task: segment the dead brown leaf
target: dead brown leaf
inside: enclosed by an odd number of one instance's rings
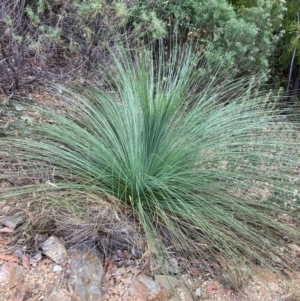
[[[104,269],[106,273],[105,276],[106,280],[109,280],[111,276],[111,271],[115,264],[114,263],[111,259],[111,258],[108,257],[105,261]]]
[[[141,274],[146,274],[151,270],[150,259],[151,258],[147,258],[145,261],[145,262],[141,271]]]
[[[211,294],[215,294],[217,290],[217,287],[214,285],[208,285],[207,288],[208,293]]]
[[[1,227],[0,232],[5,233],[9,233],[14,232],[14,229],[6,227],[3,228],[2,229]]]
[[[0,244],[6,245],[10,244],[10,241],[7,241],[3,239],[0,237]]]
[[[29,261],[30,265],[36,266],[38,261],[36,259],[32,258],[30,258]]]
[[[294,277],[294,273],[291,271],[287,269],[283,269],[283,273],[289,277],[291,279],[295,278]]]
[[[23,253],[22,260],[22,264],[24,268],[29,269],[29,265],[30,266],[28,257],[24,254]]]
[[[0,254],[0,259],[3,260],[7,261],[18,262],[19,264],[19,260],[17,256],[16,255],[8,254]]]

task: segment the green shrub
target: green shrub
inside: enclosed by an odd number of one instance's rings
[[[282,21],[285,5],[282,1],[272,0],[261,0],[251,1],[251,5],[247,5],[250,1],[230,1],[234,4],[230,4],[226,1],[208,0],[209,1],[198,0],[152,1],[144,0],[139,2],[132,9],[131,17],[128,21],[143,35],[147,35],[154,39],[158,37],[163,37],[168,40],[179,39],[181,43],[188,40],[197,40],[201,49],[210,43],[211,47],[209,53],[204,54],[207,62],[208,75],[213,70],[221,63],[224,69],[230,68],[232,78],[236,75],[243,75],[255,72],[259,72],[266,75],[270,68],[270,59],[273,54],[278,40],[282,35]],[[233,5],[237,8],[235,11]]]
[[[15,197],[33,193],[36,200],[45,190],[50,196],[58,191],[65,191],[65,196],[79,190],[88,195],[109,195],[132,208],[132,212],[142,226],[150,249],[155,254],[175,250],[188,258],[200,258],[218,263],[223,267],[236,264],[238,269],[246,264],[258,262],[269,267],[275,262],[293,268],[293,258],[282,247],[284,235],[297,240],[300,234],[293,225],[284,223],[283,215],[297,213],[298,202],[291,201],[292,211],[287,205],[292,196],[289,179],[298,156],[298,143],[291,138],[293,127],[282,121],[273,106],[274,99],[268,93],[262,94],[256,90],[257,78],[245,78],[222,85],[217,70],[209,83],[204,85],[198,71],[199,57],[190,49],[174,50],[166,57],[161,46],[157,59],[150,59],[148,50],[139,49],[138,53],[118,52],[111,67],[115,74],[109,90],[97,89],[83,91],[79,94],[67,91],[64,98],[65,113],[57,114],[27,105],[27,109],[37,112],[46,122],[38,122],[19,137],[7,137],[0,140],[1,161],[6,162],[16,162],[12,171],[0,175],[0,180],[17,178],[28,184],[21,187],[3,188],[0,193],[1,198]]]
[[[297,16],[297,12],[300,12],[299,4],[298,1],[290,0],[292,1],[287,1],[287,10],[284,16],[283,21],[283,28],[285,33],[278,46],[277,52],[279,64],[280,64],[281,68],[289,68],[289,66],[293,51],[296,47],[297,51],[298,49],[296,59],[297,57],[297,64],[300,65],[300,29],[298,25]]]
[[[266,29],[259,32],[262,40],[261,47],[262,50],[267,49],[270,53],[269,63],[272,70],[272,79],[275,84],[285,85],[288,77],[292,55],[294,50],[297,49],[295,62],[294,63],[294,69],[297,73],[300,65],[300,41],[299,43],[300,30],[297,21],[297,12],[299,12],[299,1],[295,0],[287,1],[283,0],[263,1],[235,0],[229,1],[234,5],[239,13],[248,20],[250,10],[250,18],[258,21],[260,20],[264,23],[259,26]],[[260,15],[264,15],[263,11],[268,12],[269,16],[267,19],[264,17],[260,19]],[[270,33],[272,38],[268,40],[268,36]],[[267,6],[267,10],[263,8]]]
[[[206,77],[211,76],[217,66],[222,66],[223,70],[231,69],[230,78],[242,75],[257,73],[264,74],[261,80],[265,79],[270,66],[269,60],[272,55],[278,39],[281,35],[281,20],[285,6],[282,1],[261,0],[251,1],[251,5],[242,4],[250,1],[235,1],[236,8],[226,1],[211,0],[133,1],[118,0],[114,1],[83,0],[69,1],[54,0],[50,1],[43,0],[23,2],[19,0],[6,1],[1,9],[0,32],[3,38],[1,44],[5,54],[0,53],[0,61],[4,63],[4,69],[6,73],[0,80],[5,82],[2,87],[6,94],[24,84],[23,78],[33,75],[47,79],[55,77],[60,79],[71,74],[94,78],[97,72],[105,61],[109,61],[107,48],[114,47],[115,39],[119,40],[125,37],[130,48],[134,48],[141,40],[151,41],[164,38],[166,48],[170,49],[172,45],[193,42],[197,43],[199,52],[204,51],[209,43],[211,48],[204,55],[206,66]],[[10,82],[14,82],[12,90]]]

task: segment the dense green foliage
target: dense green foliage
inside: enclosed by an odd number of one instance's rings
[[[288,9],[284,17],[283,22],[283,27],[285,31],[285,34],[281,41],[281,42],[278,46],[277,52],[278,62],[278,68],[280,71],[285,70],[290,67],[289,66],[293,52],[296,48],[296,56],[294,68],[300,73],[300,27],[298,23],[297,13],[300,13],[300,9],[299,2],[295,0],[287,1],[287,5]]]
[[[133,10],[133,23],[138,29],[142,28],[141,34],[148,34],[154,38],[158,36],[170,39],[175,34],[180,37],[181,41],[194,40],[200,41],[200,45],[205,46],[208,42],[212,42],[210,51],[206,55],[207,64],[206,68],[213,70],[221,62],[225,70],[229,67],[232,75],[259,72],[264,73],[269,70],[269,58],[273,53],[278,40],[282,35],[281,26],[285,7],[284,2],[264,0],[251,1],[252,7],[242,7],[236,12],[231,4],[225,1],[209,0],[205,1],[201,0],[167,1],[152,1],[142,0]]]
[[[204,85],[197,66],[200,59],[191,49],[174,50],[166,57],[162,46],[155,60],[148,56],[150,51],[139,49],[138,53],[118,52],[111,67],[115,75],[108,84],[110,89],[84,90],[80,94],[65,91],[64,112],[58,114],[28,106],[27,110],[36,111],[46,122],[31,125],[18,137],[8,137],[0,139],[0,149],[4,162],[15,162],[14,169],[0,176],[0,180],[17,178],[21,181],[30,181],[24,186],[3,188],[0,193],[1,199],[33,193],[35,200],[41,200],[45,191],[50,195],[58,191],[66,191],[65,199],[75,191],[97,196],[109,195],[130,207],[141,225],[153,254],[175,250],[188,258],[207,259],[218,263],[223,267],[236,266],[238,270],[247,263],[255,262],[271,266],[273,261],[292,268],[293,262],[288,253],[281,251],[282,237],[286,235],[293,239],[299,239],[299,233],[292,224],[285,224],[280,216],[296,213],[297,203],[293,200],[289,179],[298,157],[298,144],[292,141],[293,127],[281,120],[273,106],[275,100],[267,93],[259,93],[256,89],[257,78],[246,78],[221,85],[217,69],[209,83]],[[68,206],[77,205],[73,196]],[[291,212],[289,204],[294,208]]]
[[[294,100],[293,100],[295,104],[299,104],[300,97],[300,9],[298,1],[288,1],[288,10],[284,17],[283,24],[286,33],[279,44],[276,52],[278,64],[276,70],[278,74],[288,74],[287,78],[288,78],[286,86],[286,92],[291,94],[295,96]],[[274,74],[276,75],[276,71]],[[283,80],[280,81],[284,82]]]
[[[221,65],[224,70],[232,70],[226,74],[232,78],[236,76],[256,73],[265,74],[260,79],[265,80],[271,67],[278,66],[273,54],[277,46],[277,56],[285,65],[292,50],[298,39],[298,30],[295,26],[295,16],[291,17],[294,13],[296,0],[289,3],[289,10],[287,14],[285,1],[273,0],[238,1],[194,0],[152,1],[148,0],[136,1],[117,0],[113,1],[99,0],[52,1],[38,0],[34,1],[6,0],[0,12],[0,33],[2,37],[0,59],[4,77],[0,78],[2,89],[8,95],[25,83],[28,76],[35,75],[36,77],[61,79],[72,74],[94,79],[98,70],[103,67],[103,62],[109,62],[108,49],[114,47],[116,40],[126,40],[127,45],[132,48],[139,47],[141,43],[156,42],[158,38],[163,38],[167,49],[171,45],[187,43],[196,41],[200,54],[210,43],[210,50],[204,53],[206,74],[210,76],[217,66]],[[282,22],[283,17],[286,34],[284,40],[281,39],[283,35]]]
[[[291,58],[295,49],[297,50],[293,68],[296,76],[298,75],[300,66],[300,29],[297,18],[297,13],[300,13],[299,0],[287,0],[289,1],[281,0],[263,1],[241,0],[229,0],[235,7],[239,14],[244,14],[244,10],[253,10],[255,13],[254,19],[258,20],[260,16],[267,12],[269,13],[269,19],[263,18],[264,22],[263,27],[266,29],[261,32],[263,36],[267,32],[273,34],[273,39],[278,40],[277,43],[270,44],[264,43],[265,49],[269,49],[270,53],[272,54],[269,59],[270,66],[271,64],[273,80],[279,81],[284,86],[288,77],[287,75],[290,69]],[[270,9],[264,9],[262,2],[268,3],[266,6]],[[272,2],[273,6],[269,6]]]

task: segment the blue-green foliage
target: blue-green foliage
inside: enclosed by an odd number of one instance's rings
[[[146,236],[150,250],[154,253],[167,247],[171,247],[184,256],[218,261],[221,266],[235,264],[240,267],[255,260],[270,267],[273,258],[290,267],[293,263],[288,253],[282,253],[278,245],[283,234],[298,239],[300,234],[290,225],[280,221],[280,213],[290,213],[284,202],[290,198],[289,176],[298,157],[299,143],[292,140],[293,127],[281,120],[273,106],[274,99],[267,93],[258,92],[255,88],[260,79],[247,77],[224,83],[217,69],[209,82],[204,81],[198,71],[200,58],[192,49],[175,49],[166,56],[162,45],[155,61],[150,51],[141,49],[131,54],[120,49],[115,55],[111,68],[114,75],[107,84],[110,89],[86,90],[80,94],[74,93],[65,94],[64,104],[65,112],[57,114],[30,107],[46,120],[52,120],[51,124],[38,122],[30,128],[30,139],[8,137],[0,140],[0,150],[6,161],[15,160],[21,166],[5,174],[0,174],[0,179],[13,178],[37,178],[39,165],[48,171],[53,185],[41,184],[37,181],[28,186],[7,188],[0,191],[0,197],[6,198],[31,193],[43,203],[43,190],[49,194],[68,190],[72,196],[76,190],[101,198],[106,194],[129,206],[141,225]]]

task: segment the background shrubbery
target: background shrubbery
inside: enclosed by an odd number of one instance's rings
[[[238,6],[236,10],[231,4],[225,1],[209,0],[210,1],[194,0],[156,1],[152,2],[145,0],[140,2],[135,8],[134,19],[133,23],[135,27],[144,29],[143,34],[147,34],[154,38],[159,35],[170,40],[174,35],[174,28],[181,42],[188,40],[197,40],[199,43],[199,50],[210,42],[212,46],[206,56],[207,63],[206,70],[214,70],[216,66],[221,64],[225,70],[231,69],[231,75],[259,72],[266,73],[270,67],[269,60],[274,51],[276,45],[283,32],[281,29],[283,15],[286,8],[283,2],[267,1],[264,0],[252,1],[252,7]],[[166,28],[165,32],[162,28]]]
[[[121,34],[128,14],[126,6],[123,1],[110,2],[94,0],[84,1],[78,0],[74,1],[46,0],[29,1],[17,0],[11,1],[7,0],[1,9],[0,31],[1,37],[1,67],[2,71],[1,86],[4,93],[10,94],[24,84],[23,79],[28,77],[48,79],[56,78],[61,79],[71,74],[81,77],[87,76],[87,72],[93,73],[93,68],[99,67],[98,63],[107,60],[105,50],[109,47],[116,34]]]
[[[131,47],[139,47],[140,43],[151,43],[160,38],[164,38],[167,50],[171,44],[192,41],[197,43],[198,51],[202,52],[206,45],[210,42],[210,48],[205,54],[205,74],[211,75],[216,66],[227,71],[229,78],[252,73],[262,73],[266,75],[262,80],[266,80],[271,70],[273,84],[284,84],[292,52],[295,47],[299,47],[299,29],[296,22],[297,0],[291,1],[287,4],[281,0],[232,0],[228,1],[206,0],[183,0],[163,1],[137,0],[127,1],[123,0],[107,1],[91,0],[87,1],[77,0],[68,1],[56,0],[6,0],[0,10],[0,23],[1,45],[0,66],[1,70],[0,81],[2,92],[11,96],[15,90],[36,79],[54,79],[61,80],[72,75],[83,78],[94,78],[103,62],[109,62],[107,50],[113,47],[115,42],[126,38],[126,42]],[[300,58],[298,50],[297,63],[299,67]]]
[[[300,89],[300,25],[299,27],[300,19],[300,7],[298,1],[292,0],[287,2],[288,9],[283,21],[283,27],[285,31],[285,34],[282,39],[280,44],[278,45],[276,53],[278,58],[278,65],[277,69],[279,76],[282,74],[288,74],[286,73],[291,72],[291,89]],[[295,61],[291,61],[291,57],[295,54]],[[290,67],[290,60],[292,65]],[[299,14],[297,19],[297,13]]]
[[[295,0],[291,0],[287,1],[283,0],[261,1],[243,0],[230,0],[239,14],[244,15],[244,11],[251,11],[256,13],[252,16],[255,20],[259,20],[259,16],[269,13],[269,16],[265,15],[268,18],[261,18],[266,25],[262,27],[266,29],[266,30],[261,31],[261,37],[266,36],[266,32],[272,36],[273,43],[264,42],[264,47],[270,51],[269,64],[271,68],[272,83],[286,87],[291,65],[291,59],[295,50],[295,59],[292,66],[293,70],[290,89],[293,89],[293,86],[297,80],[300,81],[300,28],[298,24],[297,15],[298,11],[300,13],[299,1]]]

